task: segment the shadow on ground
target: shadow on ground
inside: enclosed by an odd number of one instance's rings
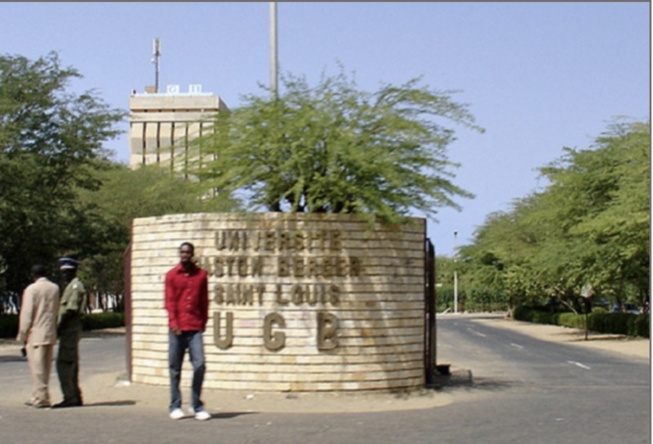
[[[221,413],[212,413],[211,416],[212,419],[230,419],[245,415],[259,414],[256,412],[225,412]],[[180,420],[187,420],[194,419],[194,416],[190,415],[181,418]]]
[[[212,414],[212,418],[215,419],[229,419],[245,415],[256,414],[256,412],[226,412],[222,413]]]
[[[437,390],[463,388],[470,390],[479,390],[496,392],[523,386],[523,383],[519,382],[495,378],[473,377],[471,370],[461,369],[451,373],[450,375],[435,375],[433,386],[428,388]]]
[[[88,404],[84,403],[84,407],[102,407],[125,406],[132,406],[136,405],[136,401],[132,400],[125,400],[121,401],[114,401],[100,402]]]
[[[606,334],[594,337],[590,334],[587,340],[583,336],[579,337],[571,337],[568,342],[582,342],[603,341],[627,341],[629,338],[625,335],[612,335]]]
[[[19,362],[24,361],[22,362],[27,362],[27,358],[18,355],[16,356],[10,356],[6,355],[4,356],[0,356],[0,363],[13,362]]]

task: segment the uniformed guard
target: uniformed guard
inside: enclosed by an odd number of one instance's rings
[[[63,396],[63,401],[53,406],[55,408],[81,406],[83,402],[78,380],[79,366],[79,342],[82,332],[82,318],[87,301],[86,291],[80,279],[76,276],[78,264],[76,260],[68,257],[59,259],[59,266],[67,285],[61,298],[57,326],[57,332],[59,339],[59,348],[56,363],[57,371]]]

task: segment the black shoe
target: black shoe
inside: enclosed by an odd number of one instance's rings
[[[75,407],[79,407],[83,405],[84,404],[80,401],[63,401],[59,403],[52,406],[52,408],[62,408]]]

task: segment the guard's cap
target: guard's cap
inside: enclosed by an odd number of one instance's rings
[[[73,269],[77,269],[78,265],[78,263],[75,259],[68,257],[63,257],[59,259],[59,266],[60,270]]]

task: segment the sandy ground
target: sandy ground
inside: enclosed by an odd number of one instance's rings
[[[650,359],[650,339],[637,337],[629,337],[624,335],[604,334],[589,331],[587,342],[585,338],[585,330],[551,325],[536,324],[508,319],[503,316],[487,317],[480,315],[461,315],[478,318],[474,322],[484,323],[490,326],[512,329],[524,334],[546,341],[564,343],[576,346],[592,348],[616,353],[626,356]]]
[[[369,412],[423,409],[445,406],[454,402],[454,392],[429,389],[421,389],[409,392],[327,393],[280,393],[204,390],[202,396],[208,410],[213,414],[226,414],[240,412],[313,413],[334,413]],[[462,316],[474,318],[476,322],[483,323],[494,327],[511,329],[543,340],[570,344],[574,346],[596,348],[630,357],[650,359],[650,340],[642,338],[630,338],[617,335],[603,335],[590,332],[588,341],[584,340],[585,331],[555,326],[534,324],[510,320],[501,315],[486,315],[448,314],[443,316]],[[168,387],[150,386],[129,383],[123,374],[101,374],[84,377],[82,368],[82,386],[86,405],[134,405],[142,409],[166,411],[169,400]],[[464,383],[467,377],[471,382],[470,370],[456,368],[452,365],[453,377]],[[9,352],[11,348],[17,353],[20,346],[10,340],[2,340],[0,344],[0,351]],[[55,375],[50,387],[54,395],[57,391]],[[186,402],[189,396],[189,387],[184,387],[182,393]],[[121,330],[114,330],[118,335]]]

